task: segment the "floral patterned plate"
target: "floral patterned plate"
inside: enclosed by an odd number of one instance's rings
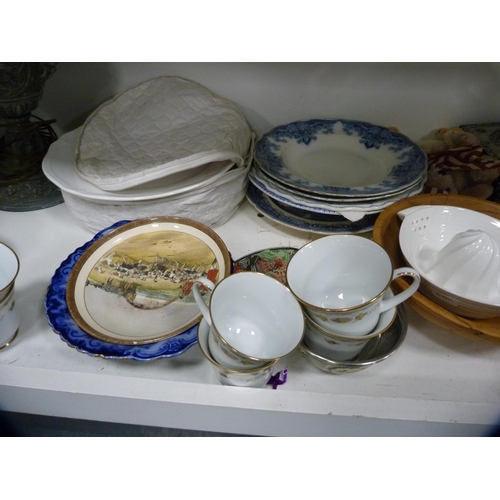
[[[83,330],[76,324],[69,311],[66,299],[66,290],[69,277],[76,263],[90,246],[101,237],[122,226],[129,221],[120,221],[98,233],[94,238],[81,247],[77,249],[64,260],[54,274],[48,289],[45,300],[45,306],[47,319],[54,332],[58,334],[63,341],[80,352],[93,356],[112,359],[128,359],[138,361],[149,361],[160,358],[168,358],[182,354],[197,342],[197,325],[192,326],[182,333],[158,342],[138,345],[127,345],[107,342],[94,337]]]
[[[261,250],[247,255],[234,262],[234,273],[249,271],[260,272],[270,276],[285,284],[286,280],[286,269],[292,257],[299,249],[291,247],[275,247]]]
[[[427,157],[419,146],[404,135],[387,128],[360,121],[315,119],[278,126],[263,136],[256,144],[255,158],[260,167],[271,177],[284,184],[303,191],[343,197],[383,196],[400,191],[418,182],[427,170]]]

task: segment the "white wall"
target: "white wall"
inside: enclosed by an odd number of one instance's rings
[[[71,130],[82,124],[86,116],[103,102],[130,86],[160,75],[182,76],[201,83],[215,92],[234,101],[245,114],[251,127],[259,135],[278,125],[297,120],[316,118],[342,118],[368,121],[381,125],[398,127],[400,131],[417,140],[434,128],[456,126],[465,123],[500,121],[500,63],[72,63],[59,63],[55,73],[47,83],[38,114],[57,121],[56,131],[60,133]]]

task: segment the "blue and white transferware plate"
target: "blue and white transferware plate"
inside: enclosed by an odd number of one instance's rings
[[[281,204],[268,196],[251,183],[249,184],[246,195],[249,202],[260,212],[276,222],[292,228],[313,233],[326,234],[353,234],[367,232],[372,230],[379,213],[369,214],[356,221],[351,221],[342,216],[338,216],[318,213],[308,211]]]
[[[396,194],[386,197],[378,198],[374,200],[362,200],[347,198],[332,200],[321,198],[313,199],[296,190],[291,189],[267,176],[257,167],[254,165],[249,173],[249,181],[265,194],[277,201],[290,206],[309,211],[333,215],[342,215],[348,218],[350,213],[359,212],[364,214],[379,213],[388,206],[401,199],[418,194],[423,190],[424,184],[427,177],[425,174],[422,180],[415,185]]]
[[[85,354],[112,359],[127,359],[139,361],[149,361],[154,359],[174,357],[183,353],[197,342],[197,325],[192,326],[182,333],[159,342],[139,345],[127,345],[107,342],[94,337],[83,330],[76,324],[68,308],[66,300],[66,290],[69,277],[75,264],[89,247],[100,238],[123,225],[129,221],[121,221],[100,232],[91,240],[67,257],[56,271],[49,286],[45,301],[46,314],[49,323],[53,330],[70,346]]]
[[[263,136],[256,144],[255,159],[265,173],[286,185],[308,192],[345,197],[354,197],[380,196],[399,191],[418,182],[427,170],[427,156],[420,147],[404,135],[384,127],[358,121],[314,119],[278,126]]]

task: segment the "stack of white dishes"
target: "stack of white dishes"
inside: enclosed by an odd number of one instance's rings
[[[375,220],[384,209],[396,201],[420,193],[423,189],[427,173],[427,157],[418,145],[402,134],[387,128],[359,121],[315,119],[278,126],[263,136],[256,144],[254,164],[249,173],[250,182],[246,197],[256,209],[281,224],[305,231],[325,234],[338,233],[360,233],[372,230]]]
[[[253,135],[244,116],[232,102],[213,93],[199,84],[177,77],[159,77],[142,83],[123,92],[101,106],[88,117],[83,126],[64,135],[51,145],[42,165],[45,176],[60,188],[65,201],[72,214],[88,229],[95,232],[120,220],[129,220],[160,215],[170,215],[189,218],[215,228],[228,220],[244,199],[253,152]]]

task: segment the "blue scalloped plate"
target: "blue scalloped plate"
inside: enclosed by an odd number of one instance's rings
[[[69,311],[66,300],[66,289],[69,277],[74,266],[88,247],[100,238],[129,221],[120,221],[96,234],[92,240],[76,250],[64,260],[56,271],[49,286],[45,301],[46,316],[51,327],[67,344],[81,352],[89,355],[112,359],[129,359],[139,361],[149,361],[160,358],[168,358],[182,354],[197,342],[197,324],[191,327],[185,331],[173,337],[155,343],[136,345],[126,345],[107,342],[94,337],[82,330],[75,322]]]
[[[427,157],[421,148],[407,137],[390,129],[364,122],[345,120],[325,120],[317,119],[278,126],[263,136],[256,144],[255,159],[263,171],[276,180],[290,187],[308,192],[339,197],[353,197],[384,196],[390,193],[395,193],[419,182],[427,170]]]

